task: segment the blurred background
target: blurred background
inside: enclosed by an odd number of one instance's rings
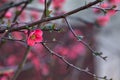
[[[81,35],[85,37],[84,38],[83,40],[89,44],[92,48],[98,51],[103,53],[103,56],[107,56],[107,62],[102,59],[93,55],[92,54],[84,45],[76,41],[74,37],[68,29],[66,23],[62,19],[54,21],[52,22],[57,25],[57,29],[62,27],[65,29],[61,32],[48,32],[44,31],[44,40],[47,41],[53,41],[54,39],[58,41],[58,42],[53,43],[49,43],[48,46],[53,50],[63,56],[71,63],[81,68],[85,69],[89,69],[90,72],[95,73],[99,76],[106,76],[109,78],[113,78],[113,80],[120,80],[120,68],[119,70],[120,62],[120,47],[119,49],[120,41],[120,35],[119,37],[120,30],[120,26],[119,28],[120,22],[120,14],[119,10],[116,14],[117,15],[112,16],[110,21],[104,26],[98,26],[95,22],[97,15],[93,12],[93,8],[91,8],[84,10],[72,15],[72,16],[68,17],[68,20],[74,29],[76,33]],[[49,55],[49,54],[40,44],[36,44],[32,49],[29,56],[26,64],[17,80],[93,80],[95,79],[91,76],[83,72],[80,72],[74,69],[69,67],[59,59],[57,57]],[[10,72],[16,70],[16,64],[19,64],[23,55],[25,51],[25,45],[19,42],[7,41],[4,45],[0,46],[0,74],[1,78],[4,74],[1,72],[7,71],[5,72],[10,71]],[[85,5],[85,3],[89,3],[91,1],[95,1],[93,0],[66,0],[66,1],[61,9],[58,10],[56,14],[58,15],[75,9],[81,6]],[[34,0],[29,6],[28,4],[28,8],[34,8],[39,10],[43,10],[44,7],[42,3],[41,5],[38,0]],[[37,14],[32,11],[27,10],[26,13],[28,18],[24,20],[27,22],[36,20],[37,19],[34,19],[35,15]],[[11,33],[15,36],[23,37],[23,34],[17,32],[15,33]],[[30,14],[34,14],[32,19]],[[40,11],[39,16],[43,15]],[[51,5],[50,9],[54,8]],[[53,23],[49,23],[50,26]],[[16,0],[16,2],[19,1],[20,0]],[[38,16],[37,17],[39,20]]]

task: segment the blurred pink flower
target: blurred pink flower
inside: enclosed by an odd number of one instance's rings
[[[10,55],[12,56],[9,56],[6,63],[10,66],[12,66],[16,64],[16,61],[17,59],[15,55]]]
[[[43,38],[43,36],[42,38],[43,32],[41,30],[37,29],[38,30],[33,30],[35,31],[31,32],[27,40],[27,44],[30,46],[32,46],[37,42],[42,42]]]
[[[67,55],[68,53],[68,48],[67,48],[59,45],[55,47],[55,50],[56,52],[61,54],[62,55]]]
[[[114,5],[116,5],[120,3],[120,0],[108,0],[108,2]]]
[[[107,13],[107,15],[111,16],[115,15],[117,11],[115,10],[108,10]]]
[[[35,11],[31,11],[31,15],[33,19],[38,19],[39,18],[39,14],[41,13]]]
[[[44,4],[44,1],[46,0],[40,0],[38,1],[42,4]]]
[[[64,0],[53,0],[53,7],[56,8],[61,8],[62,7],[64,2],[66,1]]]
[[[102,8],[106,8],[110,5],[108,3],[104,3],[99,6]]]
[[[9,10],[5,15],[6,18],[11,18],[12,16],[12,14]]]
[[[4,75],[1,79],[0,77],[0,80],[7,80],[9,79],[5,76]]]
[[[32,62],[36,70],[39,71],[40,70],[40,66],[41,64],[38,58],[34,57],[33,59],[32,57]]]
[[[42,74],[46,76],[47,75],[49,74],[49,69],[47,65],[43,65],[42,70]]]
[[[105,26],[110,19],[111,18],[107,15],[105,16],[99,16],[96,21],[97,21],[98,24],[102,26]]]

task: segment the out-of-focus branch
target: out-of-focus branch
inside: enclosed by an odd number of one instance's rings
[[[29,0],[27,0],[23,7],[22,8],[19,12],[19,13],[16,14],[13,20],[13,22],[15,22],[19,16],[27,6],[29,2]]]
[[[10,73],[15,72],[18,66],[7,66],[9,67],[0,68],[0,75],[6,73]],[[27,70],[33,67],[34,66],[30,63],[26,63],[22,69],[23,70]]]
[[[22,1],[17,3],[12,2],[4,6],[4,5],[0,8],[0,12],[5,11],[7,9],[9,9],[13,7],[20,6],[22,4],[24,4],[29,1]]]

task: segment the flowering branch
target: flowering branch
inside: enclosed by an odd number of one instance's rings
[[[13,4],[15,3],[8,4],[7,8],[6,6],[2,8],[0,8],[0,11],[5,11],[4,15],[6,12],[6,11],[13,7],[20,6],[18,5],[24,4],[24,6],[22,6],[22,8],[18,14],[16,14],[12,22],[8,27],[8,25],[4,27],[5,26],[0,25],[0,33],[3,33],[0,39],[2,43],[3,40],[18,41],[26,43],[26,41],[28,45],[22,60],[17,69],[16,70],[15,74],[14,75],[11,80],[16,80],[16,79],[20,73],[26,61],[27,56],[30,50],[30,46],[32,46],[36,44],[37,43],[41,43],[46,50],[52,55],[55,55],[57,57],[69,66],[79,71],[80,71],[84,72],[88,74],[96,79],[110,80],[112,79],[108,79],[105,77],[100,77],[90,72],[89,70],[80,68],[75,65],[71,64],[70,62],[65,59],[66,58],[53,51],[45,44],[48,42],[42,42],[43,38],[43,34],[42,30],[47,31],[51,31],[49,30],[56,31],[60,31],[60,29],[56,29],[52,28],[48,29],[44,28],[40,30],[40,29],[38,29],[40,25],[40,27],[41,28],[42,25],[41,24],[46,22],[58,19],[64,19],[69,29],[76,39],[90,50],[93,54],[94,55],[98,56],[103,59],[106,60],[106,57],[104,57],[103,58],[102,53],[97,52],[90,47],[87,43],[82,40],[83,36],[79,36],[73,29],[69,22],[68,23],[67,17],[78,12],[86,9],[91,7],[96,4],[100,3],[103,0],[96,0],[87,4],[83,6],[73,10],[64,14],[62,14],[58,16],[52,17],[48,17],[47,12],[48,9],[50,5],[52,0],[46,1],[48,0],[45,0],[44,4],[44,8],[42,18],[39,20],[32,22],[26,23],[22,25],[19,25],[16,21],[17,19],[20,15],[25,9],[27,6],[29,2],[29,0],[25,1],[23,1],[19,3]],[[9,38],[7,38],[9,33],[11,32],[23,30],[23,29],[27,29],[29,31],[26,33],[30,34],[27,36],[27,41],[22,40],[18,40]],[[84,23],[90,23],[88,22],[83,20]],[[37,25],[37,27],[34,26]],[[34,30],[33,27],[34,27],[35,27]],[[16,26],[17,23],[17,28]],[[32,32],[32,28],[33,30]]]
[[[105,77],[100,77],[92,73],[85,69],[82,69],[68,62],[65,58],[66,57],[64,57],[53,51],[45,44],[47,43],[42,43],[42,44],[47,51],[52,55],[56,56],[57,57],[69,66],[72,67],[77,70],[80,71],[84,72],[90,75],[91,76],[92,76],[96,79],[110,80],[112,79],[108,79]]]
[[[78,12],[88,8],[102,1],[98,0],[97,0],[95,1],[90,3],[86,5],[71,11],[59,16],[54,17],[50,17],[44,18],[40,20],[30,23],[28,23],[28,24],[16,27],[12,27],[11,29],[11,27],[7,29],[8,28],[2,29],[0,29],[0,33],[3,33],[6,29],[10,32],[17,31],[24,29],[26,29],[26,27],[32,27],[38,24],[49,21],[58,19],[63,18]]]

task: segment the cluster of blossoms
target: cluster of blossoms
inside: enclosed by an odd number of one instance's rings
[[[48,75],[50,73],[49,68],[47,64],[42,65],[42,62],[41,64],[39,58],[35,58],[37,57],[33,55],[35,54],[33,53],[35,51],[36,54],[37,52],[37,51],[42,53],[43,48],[39,45],[39,48],[36,43],[39,43],[43,41],[43,31],[40,29],[36,29],[32,31],[29,32],[31,33],[26,33],[30,35],[26,37],[28,38],[27,39],[25,38],[28,45],[31,46],[35,50],[33,52],[31,50],[31,54],[28,56],[28,60],[29,59],[33,60],[31,62],[33,63],[36,70],[39,71],[40,68],[40,66],[42,71],[41,71],[43,75]],[[67,36],[71,39],[67,40],[69,39],[65,39],[68,44],[66,45],[67,44],[60,45],[60,44],[54,47],[53,50],[59,54],[63,56],[70,58],[68,59],[73,59],[73,60],[77,58],[78,56],[85,55],[86,49],[84,45],[80,43],[80,44],[76,42],[75,38],[71,32],[68,32],[68,35],[65,36]],[[105,12],[105,15],[103,16],[99,16],[96,20],[97,23],[102,26],[106,25],[106,24],[110,19],[110,17],[114,15],[116,12],[117,7],[120,2],[120,0],[107,0],[107,1],[103,3],[98,6],[99,8],[100,9],[96,8],[95,11],[95,13],[99,14],[100,13]],[[53,0],[52,3],[53,8],[57,10],[58,9],[62,8],[65,1],[66,0]],[[7,57],[6,64],[12,66],[17,64],[15,63],[19,63],[15,61],[19,60],[18,59],[17,56],[14,55],[14,56]],[[14,17],[12,16],[14,16],[16,12],[21,10],[21,6],[20,8],[16,8],[16,11],[15,9],[13,10],[8,10],[5,15],[5,18],[10,19]],[[30,14],[30,18],[31,16],[34,20],[40,18],[40,12],[38,11],[31,11]],[[19,17],[21,19],[19,20],[25,21],[27,12],[26,14],[25,10],[24,10]],[[16,33],[12,32],[12,37],[15,36],[19,38],[19,40],[22,40],[21,33],[20,35]],[[6,80],[10,77],[8,75],[4,74],[6,76],[3,76],[0,80]],[[75,30],[74,30],[76,33],[82,35],[82,32]],[[44,0],[39,0],[40,3],[44,4]],[[62,69],[60,69],[61,73],[63,73]],[[42,61],[45,63],[45,61],[41,60]],[[8,51],[10,51],[9,49]],[[59,67],[61,67],[60,65]]]
[[[41,17],[40,12],[36,11],[34,11],[34,10],[28,13],[28,12],[25,11],[27,10],[24,10],[19,17],[20,22],[21,21],[25,21],[26,19],[27,18],[28,18],[26,14],[31,14],[29,15],[33,18],[32,19],[36,20]],[[13,16],[22,9],[20,8],[22,7],[19,7],[14,9],[11,10],[11,9],[6,12],[5,14],[5,18],[10,19],[14,18],[11,16]],[[61,9],[62,8],[64,3],[65,3],[66,0],[53,0],[52,3],[53,8],[56,9]],[[46,0],[38,0],[40,4],[44,4],[44,1]]]
[[[96,22],[101,26],[105,26],[113,15],[115,14],[117,10],[116,10],[119,3],[120,5],[120,0],[107,0],[107,1],[102,3],[99,5],[98,6],[98,7],[94,9],[94,11],[97,15],[98,14],[102,12],[106,15],[99,16],[97,17]]]

